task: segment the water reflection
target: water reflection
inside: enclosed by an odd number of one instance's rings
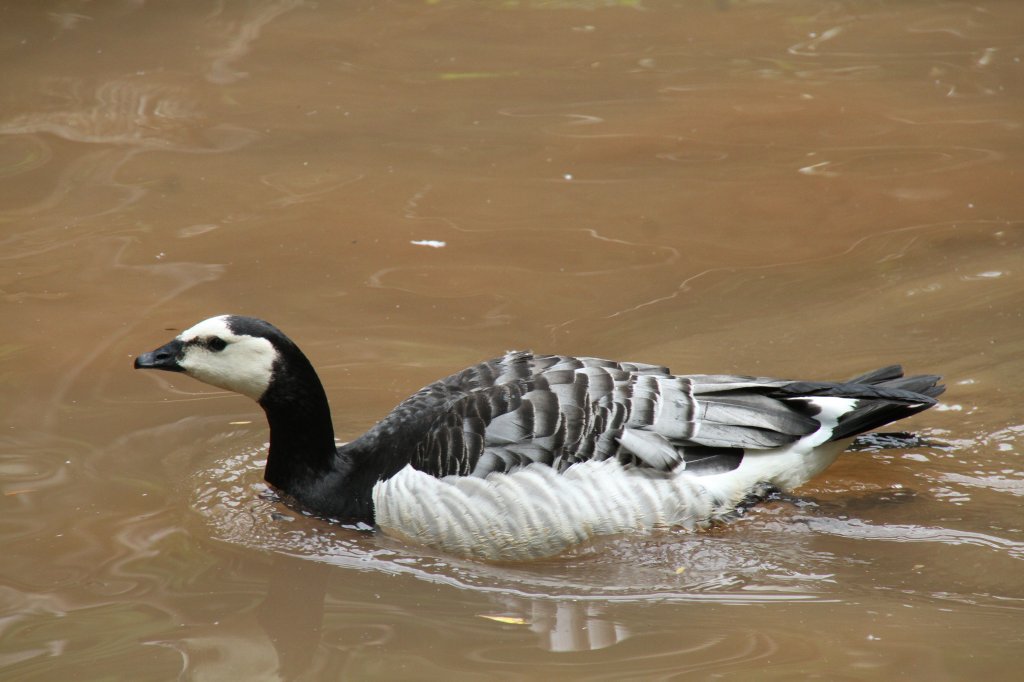
[[[5,303],[0,373],[3,558],[0,562],[0,676],[13,679],[439,679],[504,672],[524,678],[837,677],[872,679],[1012,678],[1021,642],[1021,378],[1020,67],[1020,3],[616,2],[612,0],[363,3],[48,0],[6,4],[0,129],[0,302]],[[377,536],[321,523],[260,498],[264,427],[247,405],[130,373],[128,359],[152,331],[198,311],[256,311],[301,329],[338,398],[339,433],[356,433],[409,390],[483,355],[516,346],[671,362],[683,371],[852,372],[891,358],[949,377],[950,399],[924,421],[950,446],[852,454],[798,496],[763,506],[717,532],[614,540],[554,561],[522,566],[459,562]]]
[[[793,562],[826,561],[827,555],[818,556],[814,549],[792,542],[793,537],[776,545],[759,544],[755,549],[725,533],[672,533],[659,536],[611,538],[585,545],[555,560],[524,563],[485,563],[451,557],[428,548],[413,546],[366,530],[332,525],[289,510],[267,494],[262,478],[265,451],[260,447],[223,459],[213,467],[196,475],[194,507],[205,519],[215,536],[233,544],[294,555],[354,570],[413,576],[420,580],[494,595],[558,601],[591,601],[601,604],[611,601],[716,601],[732,603],[749,603],[786,600],[801,601],[828,598],[819,591],[825,575],[792,569]],[[759,584],[765,575],[785,582],[785,589],[775,589]]]
[[[995,534],[899,522],[897,504],[910,510],[923,502],[916,493],[899,487],[859,494],[848,491],[835,501],[816,503],[812,497],[792,497],[758,508],[745,519],[709,533],[611,539],[552,561],[523,564],[493,564],[455,559],[369,532],[329,525],[284,508],[270,496],[262,495],[263,448],[259,447],[220,461],[196,477],[194,506],[215,536],[236,545],[297,557],[309,563],[339,569],[409,577],[486,596],[495,608],[477,614],[507,627],[527,627],[538,635],[540,645],[551,650],[599,649],[628,639],[631,630],[607,615],[609,607],[617,603],[694,602],[728,604],[828,602],[841,590],[839,577],[857,561],[817,547],[823,537],[920,543],[933,547],[971,546],[990,549],[1006,559],[1024,559],[1024,543]],[[294,594],[297,587],[270,586],[268,601],[281,591]],[[310,602],[323,600],[319,587],[301,597]],[[950,448],[930,450],[938,456],[948,457]],[[881,462],[893,456],[873,448]],[[891,521],[878,523],[871,516],[890,517]],[[323,569],[305,568],[312,575]],[[943,499],[933,488],[932,496]]]
[[[265,597],[257,612],[257,620],[276,650],[281,673],[287,680],[308,668],[319,645],[326,604],[334,600],[327,594],[330,576],[345,577],[330,563],[276,554],[269,574]],[[480,613],[478,617],[491,623],[492,628],[526,628],[537,636],[537,647],[553,652],[590,651],[606,648],[623,641],[630,635],[629,630],[609,617],[601,604],[583,601],[532,598],[510,594],[492,594],[493,610]],[[358,646],[367,646],[366,638],[362,638]]]
[[[302,5],[304,0],[268,0],[263,2],[249,3],[244,16],[236,21],[229,17],[224,17],[226,6],[221,5],[211,14],[211,23],[218,28],[217,34],[226,39],[225,44],[211,51],[212,58],[206,77],[212,83],[219,85],[228,85],[246,77],[247,73],[233,66],[250,51],[253,42],[259,38],[262,31],[267,25],[282,15]]]
[[[274,559],[258,620],[276,649],[282,671],[298,672],[313,657],[326,609],[338,608],[328,586],[330,576],[347,583],[347,571],[397,576],[467,591],[491,605],[487,607],[476,606],[476,617],[488,621],[487,629],[533,632],[536,647],[550,652],[595,651],[627,642],[636,632],[615,616],[616,605],[676,602],[737,604],[828,601],[831,576],[800,568],[808,563],[819,567],[831,560],[827,553],[819,553],[788,536],[784,542],[747,545],[745,539],[713,534],[619,539],[580,549],[576,554],[550,561],[527,564],[488,564],[449,557],[357,529],[333,526],[288,510],[267,494],[261,480],[265,451],[261,446],[221,460],[195,476],[193,505],[215,537],[250,550],[273,551]]]
[[[253,679],[277,676],[283,680],[305,679],[308,674],[321,672],[331,663],[324,651],[331,649],[342,655],[342,660],[387,644],[397,633],[391,618],[373,612],[384,607],[371,594],[347,586],[345,573],[329,563],[275,553],[267,570],[265,586],[250,588],[265,595],[255,609],[243,608],[209,624],[189,626],[181,636],[152,643],[179,653],[182,669],[192,679]],[[500,637],[500,630],[533,632],[535,648],[558,653],[600,650],[627,640],[630,630],[607,616],[599,604],[566,600],[541,600],[507,594],[491,596],[492,607],[479,612],[477,628],[487,628]],[[332,637],[327,641],[323,634],[329,626]],[[415,620],[419,615],[410,613],[402,617]],[[392,603],[391,610],[401,609]]]
[[[504,606],[499,613],[482,615],[482,617],[504,623],[513,623],[527,626],[531,632],[537,634],[539,646],[545,650],[555,652],[594,651],[606,648],[622,642],[630,636],[630,631],[626,626],[608,618],[605,607],[597,603],[562,600],[546,600],[519,598],[507,595],[494,600]]]
[[[267,587],[266,595],[257,612],[257,621],[264,630],[277,653],[279,672],[284,679],[291,680],[311,667],[314,655],[319,645],[328,580],[332,570],[329,565],[313,561],[304,561],[279,554],[274,557]]]

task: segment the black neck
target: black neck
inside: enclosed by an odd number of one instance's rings
[[[288,356],[278,359],[284,366],[275,368],[274,378],[259,403],[264,408],[270,428],[270,447],[265,474],[266,480],[280,490],[296,496],[330,472],[334,463],[336,449],[329,405],[322,384],[306,357],[296,348]]]

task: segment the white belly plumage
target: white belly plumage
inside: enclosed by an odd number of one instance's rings
[[[510,473],[494,473],[485,478],[469,477],[435,478],[407,466],[392,478],[377,484],[373,491],[376,519],[383,532],[438,548],[457,555],[494,560],[521,560],[551,556],[593,537],[647,531],[659,528],[692,527],[708,522],[716,502],[695,477],[683,474],[676,475],[635,467],[626,468],[614,460],[581,462],[560,475],[546,465],[532,465]]]

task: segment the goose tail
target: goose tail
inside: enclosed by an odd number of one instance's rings
[[[858,435],[920,412],[936,404],[936,399],[946,388],[939,383],[940,377],[932,375],[904,376],[901,366],[892,365],[859,376],[844,382],[791,382],[776,389],[771,396],[789,403],[804,402],[819,425],[819,429],[786,446],[767,450],[747,450],[739,467],[732,471],[702,478],[701,482],[720,500],[720,511],[729,512],[753,497],[760,497],[772,490],[791,490],[807,482],[827,469]]]
[[[841,416],[830,440],[845,440],[926,410],[937,403],[937,399],[945,390],[945,386],[939,383],[941,377],[934,375],[918,375],[904,378],[901,365],[892,365],[850,379],[845,385],[873,387],[875,395],[860,399],[851,411]]]

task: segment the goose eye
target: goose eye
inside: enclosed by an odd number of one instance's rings
[[[221,338],[217,337],[213,337],[208,340],[207,345],[210,350],[217,352],[224,350],[227,346],[227,342]]]

